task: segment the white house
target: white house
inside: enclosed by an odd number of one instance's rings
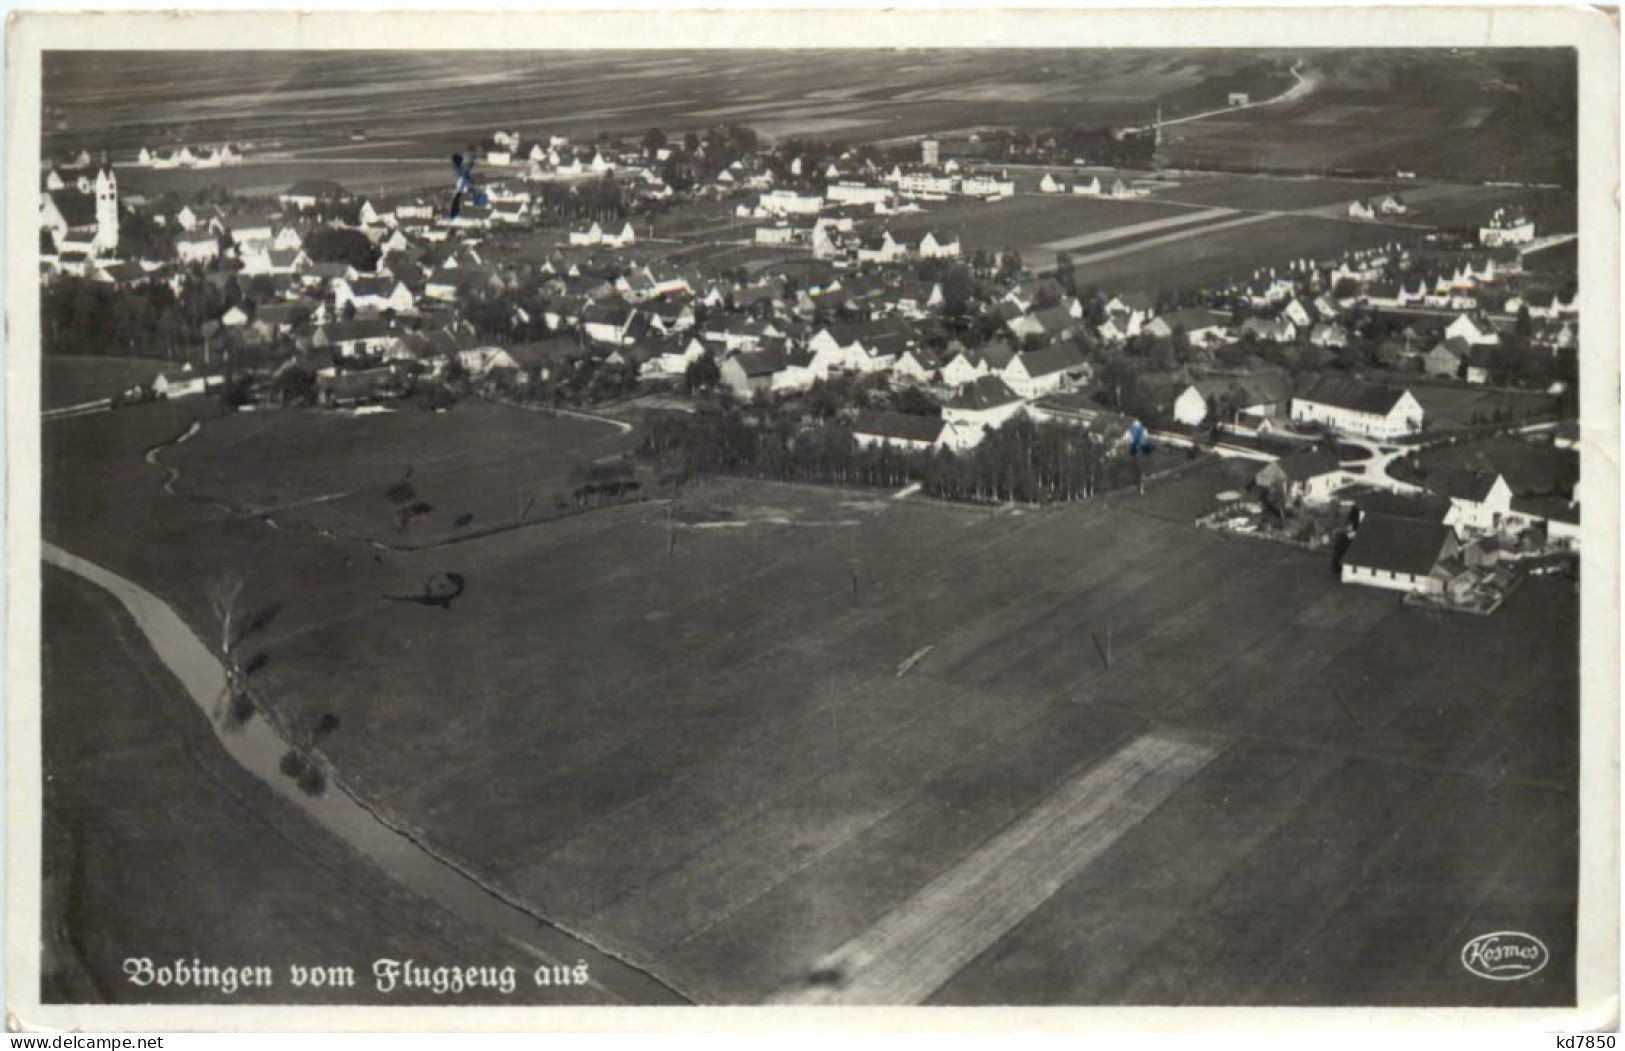
[[[405,283],[388,276],[350,279],[338,278],[332,284],[335,306],[341,315],[347,306],[353,304],[358,313],[375,313],[392,310],[399,314],[411,313],[415,306],[413,295]]]
[[[1500,342],[1500,335],[1493,325],[1487,321],[1468,314],[1463,314],[1455,319],[1446,328],[1444,334],[1445,340],[1458,338],[1473,346],[1497,346]]]
[[[945,446],[956,450],[972,448],[980,442],[988,430],[996,429],[1023,409],[1023,400],[997,376],[985,376],[961,388],[943,408],[943,418],[948,428],[941,440]]]
[[[953,389],[958,389],[990,374],[990,368],[985,359],[969,350],[961,350],[950,358],[944,365],[941,371],[941,379],[943,384]]]
[[[1513,507],[1514,492],[1499,472],[1486,472],[1463,469],[1436,469],[1429,472],[1426,486],[1449,497],[1450,507],[1443,521],[1461,535],[1497,533],[1508,523]]]
[[[1409,389],[1396,391],[1336,377],[1322,377],[1308,392],[1292,397],[1290,416],[1294,422],[1319,424],[1331,430],[1382,440],[1398,438],[1419,433],[1423,424],[1423,408]]]
[[[937,446],[945,431],[945,422],[942,417],[917,415],[886,411],[860,410],[854,420],[852,428],[855,441],[861,447],[890,447],[913,452],[929,451]]]
[[[207,230],[183,234],[174,241],[177,259],[184,264],[209,263],[218,259],[220,255],[219,243],[217,237]]]
[[[986,174],[965,176],[960,180],[959,191],[962,195],[982,197],[1004,197],[1013,196],[1015,192],[1015,182]]]
[[[210,387],[218,383],[222,377],[207,375],[203,372],[195,371],[189,365],[182,369],[166,371],[159,374],[152,383],[152,389],[158,396],[172,399],[206,393]]]
[[[1049,393],[1070,388],[1076,379],[1085,373],[1089,366],[1063,345],[1053,345],[1036,350],[1017,353],[1008,365],[1000,372],[1000,377],[1011,390],[1023,398],[1031,400]]]
[[[1533,220],[1514,210],[1506,208],[1497,208],[1492,215],[1489,223],[1479,228],[1479,242],[1486,247],[1495,247],[1528,243],[1535,239],[1535,225]]]
[[[1443,581],[1430,575],[1438,562],[1457,553],[1459,546],[1451,529],[1442,523],[1374,513],[1361,516],[1341,565],[1342,582],[1409,592],[1437,593],[1443,590]]]

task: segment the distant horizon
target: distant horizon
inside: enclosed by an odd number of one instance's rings
[[[1573,184],[1578,61],[1574,49],[1170,48],[759,49],[448,51],[51,51],[42,55],[45,155],[70,149],[134,151],[144,145],[250,138],[367,157],[348,146],[351,131],[412,147],[413,156],[435,155],[502,128],[585,137],[638,135],[651,126],[678,132],[726,124],[748,125],[772,142],[806,137],[847,144],[899,142],[927,135],[963,135],[975,128],[1119,127],[1150,124],[1160,108],[1169,119],[1223,101],[1230,91],[1271,95],[1292,83],[1286,71],[1301,56],[1321,76],[1315,92],[1279,121],[1293,164],[1308,172],[1369,168],[1384,139],[1452,158],[1445,174]],[[1238,112],[1170,142],[1169,164],[1200,165],[1214,151],[1245,150],[1260,129],[1256,120]],[[907,60],[877,64],[877,53]]]

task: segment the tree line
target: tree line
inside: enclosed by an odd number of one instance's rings
[[[989,434],[973,449],[956,454],[945,450],[913,451],[887,445],[862,447],[845,421],[804,424],[785,415],[759,416],[763,406],[752,406],[749,412],[726,404],[717,412],[697,414],[652,414],[643,425],[638,455],[662,463],[663,472],[678,477],[711,474],[737,475],[782,481],[899,488],[918,482],[926,495],[960,502],[1044,504],[1077,500],[1134,482],[1138,466],[1078,429],[1017,416]]]

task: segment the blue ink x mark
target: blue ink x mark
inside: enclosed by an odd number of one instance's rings
[[[486,194],[475,185],[472,176],[474,163],[471,158],[465,166],[463,154],[453,154],[452,163],[458,177],[455,191],[449,209],[450,218],[457,218],[464,195],[467,194],[476,207],[485,207],[487,202]]]

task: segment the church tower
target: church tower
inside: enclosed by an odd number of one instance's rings
[[[113,169],[104,159],[95,180],[96,214],[97,227],[93,243],[94,252],[101,255],[111,255],[116,253],[119,242],[119,217],[118,196],[116,176]]]

